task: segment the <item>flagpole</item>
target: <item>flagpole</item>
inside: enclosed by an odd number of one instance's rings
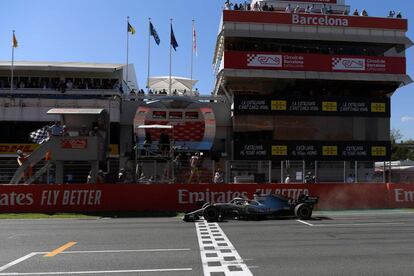
[[[14,84],[13,86],[14,80],[14,50],[15,46],[14,44],[15,34],[15,30],[13,30],[13,36],[12,40],[13,38],[12,49],[12,53],[11,70],[11,91],[10,89],[11,94],[13,94],[14,88]]]
[[[149,21],[148,26],[148,35],[149,33],[148,38],[148,67],[147,84],[147,89],[148,93],[150,88],[149,86],[150,72],[150,54],[151,54],[150,50],[151,42],[150,43],[151,39],[150,40],[151,36],[151,32],[150,27],[151,18],[148,18]]]
[[[171,79],[172,73],[172,23],[173,19],[171,17],[170,22],[170,40],[170,60],[169,80],[169,94],[171,97],[172,81],[172,77]]]
[[[191,84],[191,95],[193,91],[193,83],[192,85],[193,77],[193,63],[194,47],[194,28],[195,28],[194,24],[195,20],[193,18],[192,23],[192,39],[191,56],[191,71],[190,76],[191,82],[190,86]]]
[[[129,65],[129,29],[128,31],[129,23],[129,16],[127,16],[127,41],[126,58],[126,88],[124,92],[125,93],[129,92],[128,91],[128,81]]]

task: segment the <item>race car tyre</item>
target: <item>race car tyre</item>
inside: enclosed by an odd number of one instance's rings
[[[205,208],[203,212],[203,215],[206,220],[210,222],[217,222],[219,220],[220,214],[220,213],[217,207],[213,206],[209,206]]]
[[[310,219],[312,215],[312,207],[307,204],[303,203],[299,204],[294,208],[294,210],[295,216],[299,219],[304,219],[302,220]]]

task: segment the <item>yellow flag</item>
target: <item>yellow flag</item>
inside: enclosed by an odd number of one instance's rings
[[[128,24],[127,31],[131,33],[132,35],[135,34],[135,30],[132,25],[128,22]]]
[[[18,42],[14,33],[13,32],[12,46],[12,47],[17,48],[18,46]]]

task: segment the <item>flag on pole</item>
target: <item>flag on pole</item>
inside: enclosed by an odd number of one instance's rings
[[[198,56],[197,47],[197,38],[195,26],[193,24],[193,54],[194,52],[196,56]]]
[[[128,22],[127,27],[127,32],[130,32],[132,35],[135,34],[135,30],[132,25]]]
[[[157,45],[161,44],[160,43],[160,39],[151,21],[150,23],[150,35],[153,36],[154,39]]]
[[[170,43],[174,50],[176,51],[176,48],[179,46],[176,40],[173,30],[172,23],[171,25],[171,34]]]
[[[15,48],[19,47],[18,46],[18,42],[14,33],[13,34],[12,43],[12,47]]]

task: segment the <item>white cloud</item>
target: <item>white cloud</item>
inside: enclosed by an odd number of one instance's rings
[[[402,118],[401,116],[401,122],[405,123],[406,122],[414,121],[414,117],[407,116],[403,116]]]

